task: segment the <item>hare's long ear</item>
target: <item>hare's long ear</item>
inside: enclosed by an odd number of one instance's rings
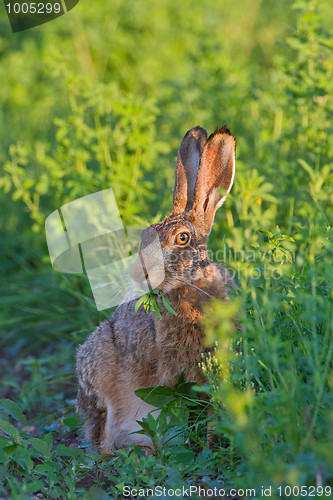
[[[190,216],[198,229],[199,234],[203,237],[208,237],[212,227],[216,210],[222,205],[226,197],[232,186],[235,173],[235,150],[236,142],[234,138],[227,127],[224,126],[210,135],[202,153],[197,178],[193,206]]]
[[[173,200],[173,215],[181,215],[183,212],[192,208],[197,177],[201,154],[207,139],[207,131],[198,126],[188,131],[185,135],[180,146],[178,154],[176,170],[176,176]]]

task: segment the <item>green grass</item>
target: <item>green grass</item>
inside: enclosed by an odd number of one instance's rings
[[[332,11],[328,2],[241,2],[166,2],[138,1],[130,9],[124,1],[81,3],[69,14],[45,26],[12,35],[2,6],[0,10],[1,48],[0,144],[0,273],[0,367],[2,372],[0,410],[0,498],[20,499],[35,498],[121,498],[124,484],[140,488],[160,485],[170,489],[186,487],[257,489],[272,487],[272,498],[289,498],[287,489],[278,495],[278,486],[308,487],[303,497],[310,497],[310,486],[316,487],[315,496],[330,497],[328,487],[333,486],[333,401],[332,396],[333,310],[332,306],[333,258],[333,133],[333,76]],[[76,382],[74,368],[75,349],[111,311],[97,312],[86,277],[56,273],[49,262],[44,232],[45,217],[64,203],[103,188],[113,187],[125,225],[147,225],[170,213],[175,160],[180,141],[187,129],[199,124],[211,131],[226,121],[237,138],[237,168],[234,188],[217,217],[209,242],[213,258],[232,270],[240,290],[228,305],[211,304],[205,324],[209,343],[217,342],[217,350],[203,368],[210,382],[199,392],[181,380],[173,390],[160,388],[140,393],[163,411],[158,418],[142,422],[143,431],[152,437],[157,453],[149,457],[137,448],[99,457],[83,439],[81,417],[75,413]],[[207,426],[214,429],[215,447],[207,448]],[[209,409],[202,398],[202,390],[210,394]],[[243,327],[239,333],[232,320],[236,315]]]

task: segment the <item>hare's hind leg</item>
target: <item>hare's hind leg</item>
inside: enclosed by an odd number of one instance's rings
[[[127,448],[133,444],[146,446],[153,445],[150,437],[136,432],[142,429],[138,422],[147,416],[155,408],[143,401],[136,396],[133,391],[123,389],[122,394],[117,396],[117,399],[108,401],[107,408],[107,414],[102,452],[106,453],[116,449]],[[157,416],[156,410],[153,415]]]
[[[103,401],[93,393],[88,393],[79,385],[77,400],[77,408],[86,415],[85,432],[86,437],[95,444],[102,453],[109,453],[118,449],[130,447],[132,444],[148,446],[152,444],[151,439],[147,436],[136,433],[142,428],[138,422],[146,417],[154,408],[137,397],[132,390],[125,390],[126,385],[122,386],[120,393],[114,391],[109,397],[105,394]],[[153,415],[156,417],[158,413],[155,409]]]

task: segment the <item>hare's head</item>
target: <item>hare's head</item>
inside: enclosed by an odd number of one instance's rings
[[[141,286],[148,281],[149,286],[153,288],[160,288],[164,292],[190,282],[196,281],[200,276],[199,267],[203,267],[209,263],[206,244],[214,221],[215,212],[223,203],[232,186],[235,172],[235,140],[226,126],[222,126],[207,138],[207,132],[201,127],[195,127],[187,132],[180,146],[177,162],[172,214],[159,224],[155,224],[143,231],[139,256],[131,269],[131,277]]]

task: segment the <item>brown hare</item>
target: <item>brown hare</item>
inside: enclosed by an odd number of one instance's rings
[[[158,234],[164,262],[163,280],[158,287],[169,301],[177,316],[172,315],[167,309],[161,310],[161,320],[151,310],[147,315],[142,306],[135,312],[136,299],[119,306],[111,318],[101,323],[77,351],[77,372],[79,384],[77,406],[86,416],[86,437],[99,445],[100,451],[105,453],[134,444],[150,444],[150,438],[135,432],[141,428],[137,422],[147,415],[153,408],[137,397],[133,392],[139,388],[160,385],[173,386],[182,372],[187,381],[203,383],[205,379],[199,365],[204,348],[204,332],[200,321],[203,317],[203,304],[211,299],[228,300],[229,286],[236,288],[232,278],[221,265],[212,263],[208,257],[206,243],[213,224],[215,212],[223,203],[232,186],[235,173],[235,140],[225,125],[207,138],[207,132],[201,127],[195,127],[187,132],[180,146],[177,162],[172,214],[161,223],[152,225],[142,233],[141,251],[150,242],[152,232]],[[139,285],[154,273],[162,271],[153,265],[149,273],[141,266],[140,253],[130,272],[133,280]],[[155,255],[151,255],[152,263]]]

